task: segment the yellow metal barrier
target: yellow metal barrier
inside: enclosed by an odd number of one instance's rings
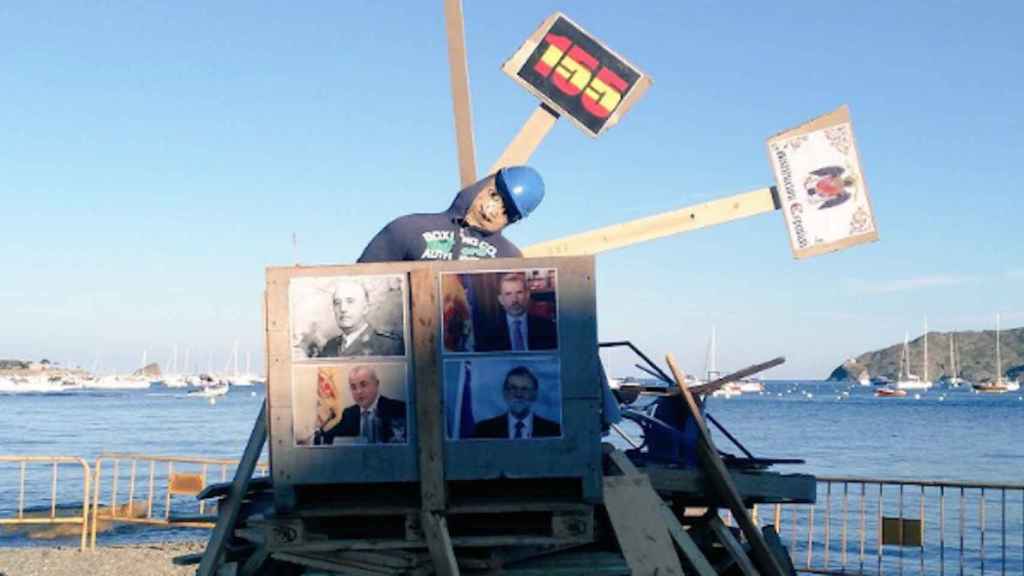
[[[172,514],[172,496],[179,495],[195,497],[209,482],[211,474],[216,474],[214,482],[224,482],[229,480],[229,466],[233,472],[239,460],[178,456],[160,456],[132,453],[103,453],[96,459],[93,486],[90,547],[95,549],[99,520],[160,526],[211,528],[215,525],[216,516],[206,515],[205,501],[197,502],[194,516],[176,516]],[[104,465],[109,465],[111,478],[109,506],[101,507]],[[145,501],[136,506],[136,489],[140,463],[148,478],[144,481]],[[122,465],[128,467],[128,492],[126,501],[122,507],[119,496]],[[265,474],[269,468],[265,462],[257,465],[257,472]],[[159,499],[163,502],[154,514],[154,502]],[[164,471],[158,479],[157,473],[158,469]]]
[[[0,525],[32,525],[77,524],[82,525],[80,549],[85,551],[89,522],[89,502],[91,474],[89,464],[83,458],[66,456],[10,456],[0,455],[0,464],[19,464],[19,493],[16,518],[0,518]],[[50,474],[51,482],[50,507],[49,514],[44,517],[25,516],[25,484],[29,464],[49,464],[53,467]],[[58,485],[60,464],[79,464],[82,468],[82,503],[81,514],[76,516],[58,516]]]

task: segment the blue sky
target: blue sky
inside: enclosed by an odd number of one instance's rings
[[[537,105],[535,99],[500,72],[500,66],[547,15],[559,9],[653,77],[654,86],[621,123],[595,141],[561,120],[531,161],[544,174],[549,196],[530,219],[508,230],[520,246],[773,184],[765,139],[843,104],[850,106],[881,241],[804,261],[794,261],[779,211],[598,256],[599,331],[602,339],[630,339],[659,358],[672,351],[688,371],[702,371],[711,325],[717,326],[721,369],[736,368],[782,354],[789,360],[768,377],[823,377],[844,358],[919,333],[926,314],[933,330],[992,328],[998,311],[1006,328],[1024,325],[1021,186],[1012,171],[1024,155],[1021,3],[900,2],[684,3],[525,2],[506,13],[506,3],[468,1],[464,5],[478,165],[489,166]],[[400,213],[441,210],[459,187],[441,2],[366,2],[292,3],[7,3],[0,7],[0,257],[0,357],[57,359],[110,370],[136,367],[142,354],[165,363],[173,345],[191,349],[194,360],[222,367],[234,341],[261,360],[260,302],[265,266],[293,263],[292,232],[303,264],[351,263],[378,228]],[[628,374],[631,362],[615,356],[608,371]]]

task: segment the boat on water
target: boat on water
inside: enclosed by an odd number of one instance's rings
[[[149,377],[141,375],[122,375],[114,374],[101,377],[84,383],[83,387],[93,389],[140,390],[150,388],[152,382]]]
[[[764,384],[759,380],[755,378],[746,378],[738,381],[736,384],[741,393],[747,393],[760,394],[764,392]]]
[[[904,346],[901,358],[900,374],[894,388],[898,390],[929,390],[932,386],[932,382],[927,380],[927,331],[924,336],[925,340],[925,352],[923,364],[924,374],[924,378],[918,376],[910,372],[910,361],[909,334],[905,334]]]
[[[229,391],[230,387],[229,383],[225,381],[220,381],[218,383],[192,390],[187,393],[188,396],[193,397],[214,398],[226,395]]]
[[[996,375],[994,380],[976,383],[972,385],[973,390],[978,393],[1003,393],[1020,390],[1020,386],[1019,382],[1005,377],[1002,372],[1000,331],[1000,317],[997,313],[996,320]]]
[[[907,396],[907,391],[903,389],[893,388],[888,386],[884,386],[876,389],[874,393],[875,397],[903,397]]]

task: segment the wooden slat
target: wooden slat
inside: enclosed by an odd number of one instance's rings
[[[447,503],[444,468],[443,448],[444,420],[441,389],[440,368],[438,357],[438,318],[439,312],[438,287],[431,270],[416,270],[410,273],[410,285],[412,297],[412,308],[411,321],[416,328],[413,333],[413,347],[415,370],[416,392],[415,396],[418,432],[419,468],[422,509],[429,512],[443,511]]]
[[[715,576],[716,572],[708,561],[706,557],[668,506],[662,501],[661,511],[667,527],[674,542],[680,551],[687,559],[700,576]]]
[[[523,251],[525,257],[583,255],[600,253],[672,235],[691,231],[776,210],[771,188],[762,188],[753,191],[723,198],[671,211],[528,246]]]
[[[813,475],[803,474],[782,474],[770,472],[748,472],[740,470],[729,469],[731,479],[741,494],[746,505],[780,503],[814,503],[816,498],[816,479]],[[656,490],[664,492],[672,492],[696,501],[714,496],[707,493],[707,476],[700,470],[657,467],[652,466],[644,469]]]
[[[694,398],[685,385],[685,379],[672,354],[667,354],[666,361],[669,366],[699,432],[697,447],[698,457],[718,496],[727,504],[749,543],[756,562],[761,571],[772,576],[783,576],[784,574],[768,547],[760,530],[753,524],[740,495],[736,489],[726,468],[712,441],[703,418]]]
[[[642,475],[604,477],[604,502],[621,550],[633,574],[643,574],[664,576],[684,574],[660,510],[662,502],[651,486],[648,478]]]
[[[435,512],[424,511],[422,515],[422,523],[424,534],[436,573],[440,576],[459,576],[459,571],[445,517]]]
[[[445,22],[448,46],[448,54],[459,165],[460,181],[463,188],[476,181],[476,170],[475,149],[465,41],[463,12],[461,0],[445,0],[444,5]]]
[[[718,516],[713,516],[709,522],[710,527],[731,558],[739,567],[742,573],[746,576],[757,576],[758,572],[747,555],[746,551],[729,529],[724,524]]]
[[[268,402],[264,401],[255,422],[242,457],[236,470],[232,486],[227,497],[218,507],[218,520],[211,534],[196,576],[213,576],[217,571],[226,543],[236,526],[243,498],[247,491],[249,480],[257,464],[267,437],[266,419]]]
[[[492,174],[502,167],[526,164],[538,146],[554,125],[559,117],[558,113],[542,103],[532,114],[495,163],[490,168],[487,174]]]

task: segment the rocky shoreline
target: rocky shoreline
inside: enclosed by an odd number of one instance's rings
[[[173,558],[180,555],[203,551],[205,542],[179,542],[177,543],[98,547],[94,550],[82,552],[76,547],[46,547],[0,548],[0,576],[79,576],[83,574],[107,575],[128,574],[143,576],[183,576],[195,574],[196,566],[177,566],[172,563]]]

